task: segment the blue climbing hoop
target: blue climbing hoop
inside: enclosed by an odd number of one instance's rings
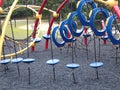
[[[61,23],[60,28],[60,32],[62,39],[66,42],[72,42],[73,39],[72,34],[69,38],[68,35],[70,33],[71,33],[68,27],[68,20],[65,20]]]
[[[79,37],[82,33],[84,29],[84,28],[83,24],[80,30],[79,28],[77,31],[77,25],[75,21],[73,21],[73,19],[76,15],[78,18],[78,14],[77,11],[75,11],[71,13],[68,19],[68,26],[73,36]]]
[[[80,20],[83,25],[88,26],[90,25],[90,20],[87,20],[85,16],[82,12],[83,7],[86,3],[90,5],[91,5],[92,9],[96,8],[97,7],[95,3],[91,0],[81,0],[78,5],[78,10],[77,8],[78,16]]]
[[[90,24],[91,28],[96,36],[103,36],[106,31],[106,27],[102,28],[101,30],[97,30],[96,26],[95,25],[94,21],[98,13],[100,13],[100,12],[104,14],[106,20],[109,16],[109,14],[107,10],[103,8],[95,8],[94,10],[93,8],[90,18],[90,22],[93,22],[91,23]]]
[[[56,36],[57,30],[59,30],[59,26],[57,26],[53,29],[52,34],[52,39],[54,43],[57,47],[63,47],[65,45],[65,41],[59,42],[57,41]]]
[[[116,18],[117,20],[117,16],[115,14],[111,16],[107,19],[107,27],[106,27],[108,35],[109,38],[114,45],[120,44],[120,39],[119,38],[117,39],[113,36],[112,29],[113,22],[114,22]]]

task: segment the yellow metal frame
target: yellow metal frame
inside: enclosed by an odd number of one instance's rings
[[[118,0],[106,0],[108,1],[100,0],[95,0],[95,1],[103,4],[110,9],[112,9],[112,7],[117,5],[118,7]]]
[[[19,0],[14,0],[14,1],[9,11],[7,16],[6,17],[5,22],[3,24],[2,28],[2,32],[0,36],[0,59],[1,61],[2,50],[4,39],[5,34],[7,27],[9,21],[13,11],[18,1]]]
[[[2,49],[5,35],[7,27],[8,24],[12,14],[14,10],[18,9],[16,8],[21,8],[19,7],[15,7],[17,6],[17,2],[20,0],[14,0],[14,1],[11,7],[10,8],[10,9],[7,16],[6,17],[2,26],[2,32],[0,36],[0,60],[4,57],[9,57],[11,59],[17,54],[21,54],[29,48],[35,43],[36,39],[33,40],[35,41],[30,42],[28,46],[28,47],[22,49],[20,46],[21,45],[18,45],[20,49],[21,50],[14,53],[3,55],[2,54]],[[36,38],[39,36],[40,32],[40,30],[38,30],[37,33]],[[40,26],[41,24],[41,18],[39,18],[40,20]],[[36,11],[35,13],[37,13]],[[17,42],[16,41],[16,43],[17,43]]]

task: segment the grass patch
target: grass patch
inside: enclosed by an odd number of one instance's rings
[[[27,32],[26,28],[19,28],[25,26],[27,27],[27,25],[25,21],[16,21],[16,28],[15,26],[15,22],[13,21],[12,20],[12,25],[14,37],[16,39],[25,39],[27,36]],[[6,34],[8,36],[13,38],[12,31],[10,23],[9,23],[7,27]],[[31,35],[32,31],[33,30],[29,30],[29,35]]]
[[[14,37],[16,39],[25,39],[27,36],[27,21],[25,20],[16,20],[16,26],[15,27],[15,22],[13,19],[12,21],[12,25]],[[33,31],[33,26],[31,25],[34,25],[35,20],[29,20],[28,22],[29,26],[28,31],[29,29],[28,33],[29,31],[29,35],[31,35]],[[7,27],[6,34],[8,36],[12,38],[13,38],[12,33],[12,31],[10,23],[9,23]],[[43,37],[42,36],[45,32],[40,31],[40,33],[39,37]]]

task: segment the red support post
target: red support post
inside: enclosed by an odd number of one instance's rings
[[[0,7],[2,7],[3,1],[5,0],[0,0]]]
[[[112,9],[117,16],[120,21],[120,10],[119,6],[116,5],[112,7]]]
[[[64,0],[57,9],[56,12],[56,14],[60,14],[59,13],[62,9],[69,1],[70,0]],[[50,21],[49,27],[47,33],[47,35],[50,35],[52,24],[53,26],[53,22],[57,19],[56,18],[54,15]],[[47,50],[49,45],[47,44],[49,44],[49,40],[47,38],[45,44],[45,49]]]
[[[36,20],[34,26],[34,30],[32,35],[33,41],[36,37],[36,35],[37,27],[39,22],[39,18],[36,18]],[[43,1],[39,9],[38,14],[41,15],[46,3],[47,3],[47,0],[43,0]],[[35,46],[33,45],[31,48],[32,53],[35,49]]]
[[[87,38],[88,37],[84,36],[84,46],[87,46]],[[87,29],[88,28],[84,27],[84,32],[85,36],[87,33]]]
[[[67,37],[70,38],[71,36],[71,34],[69,30],[68,33]],[[70,43],[68,43],[68,46],[72,46],[72,44]]]
[[[105,24],[103,20],[101,21],[102,25],[102,28],[106,27],[105,26]],[[105,38],[103,41],[104,46],[105,45],[107,44],[107,40]],[[105,31],[104,36],[106,36],[106,32]]]

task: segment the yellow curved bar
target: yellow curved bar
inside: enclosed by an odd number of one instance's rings
[[[94,0],[97,2],[104,4],[106,6],[110,9],[114,6],[117,5],[118,7],[118,0],[106,0],[108,1],[100,0]]]
[[[17,54],[21,54],[33,45],[35,42],[40,33],[40,31],[39,29],[35,39],[33,40],[35,41],[30,42],[28,46],[28,47],[25,48],[21,50],[16,52],[17,53],[12,53],[10,54],[4,55],[4,57],[12,57],[16,55]],[[1,58],[3,58],[3,56],[2,54]],[[41,20],[40,19],[40,21],[41,21]]]
[[[38,36],[39,38],[40,30],[38,30],[36,36],[36,37],[33,41],[29,43],[28,47],[21,49],[21,50],[14,53],[3,55],[5,56],[1,55],[1,58],[6,57],[14,58],[12,57],[15,56],[17,54],[21,54],[29,48],[34,44],[37,38]],[[43,17],[39,18],[40,20],[39,19],[40,22],[40,26],[41,24],[41,18]],[[17,43],[20,43],[16,41],[14,41]]]
[[[34,9],[28,6],[29,9],[36,13],[38,12]]]
[[[31,5],[27,5],[27,8],[31,10],[36,13],[38,12],[35,10],[36,9],[34,8],[39,9],[40,6]],[[26,7],[26,5],[16,5],[14,9],[15,9],[15,10],[19,8]],[[48,11],[52,13],[56,12],[55,11],[44,7],[44,10]],[[3,10],[5,11],[9,10],[8,9],[8,7]],[[10,8],[10,7],[9,6],[9,8]]]
[[[0,36],[0,59],[1,61],[2,50],[4,39],[5,34],[7,27],[9,21],[13,11],[18,1],[19,0],[14,0],[14,1],[9,11],[4,23],[2,27],[2,32]]]
[[[0,8],[0,14],[4,13],[3,12],[3,10],[1,6]]]
[[[0,37],[0,42],[2,42],[0,45],[0,61],[1,59],[1,58],[6,57],[14,58],[12,57],[15,56],[17,54],[21,54],[26,50],[32,46],[35,42],[37,37],[39,36],[40,32],[40,30],[37,31],[37,34],[35,39],[33,40],[35,41],[30,42],[28,47],[21,49],[21,50],[14,53],[6,54],[7,55],[2,55],[2,47],[5,35],[5,30],[6,32],[7,25],[9,21],[13,11],[21,7],[26,6],[24,5],[16,6],[16,5],[18,1],[19,0],[16,0],[16,3],[15,1],[11,7],[10,6],[10,11],[9,11],[7,16],[5,20],[4,19],[4,23],[2,27],[2,35]],[[41,24],[41,17],[39,18],[40,20],[40,26]],[[15,41],[15,43],[20,43],[17,41]],[[3,31],[4,29],[4,33]],[[28,7],[27,6],[27,8],[28,8]],[[35,11],[35,13],[36,13],[36,12]]]
[[[22,7],[26,8],[26,7],[26,5],[16,5],[15,10],[19,8],[23,8]],[[30,5],[28,5],[27,8],[33,11],[33,12],[37,13],[37,12],[34,8],[30,7]]]
[[[14,53],[3,55],[5,56],[1,55],[1,58],[6,57],[14,58],[12,57],[15,56],[17,54],[21,54],[29,48],[34,44],[37,38],[38,36],[39,38],[40,30],[38,30],[36,36],[36,37],[33,41],[29,43],[28,47],[21,49],[21,50]],[[40,20],[39,19],[40,22],[40,26],[41,24],[41,18],[39,18]],[[14,41],[17,43],[18,43],[20,42]]]

